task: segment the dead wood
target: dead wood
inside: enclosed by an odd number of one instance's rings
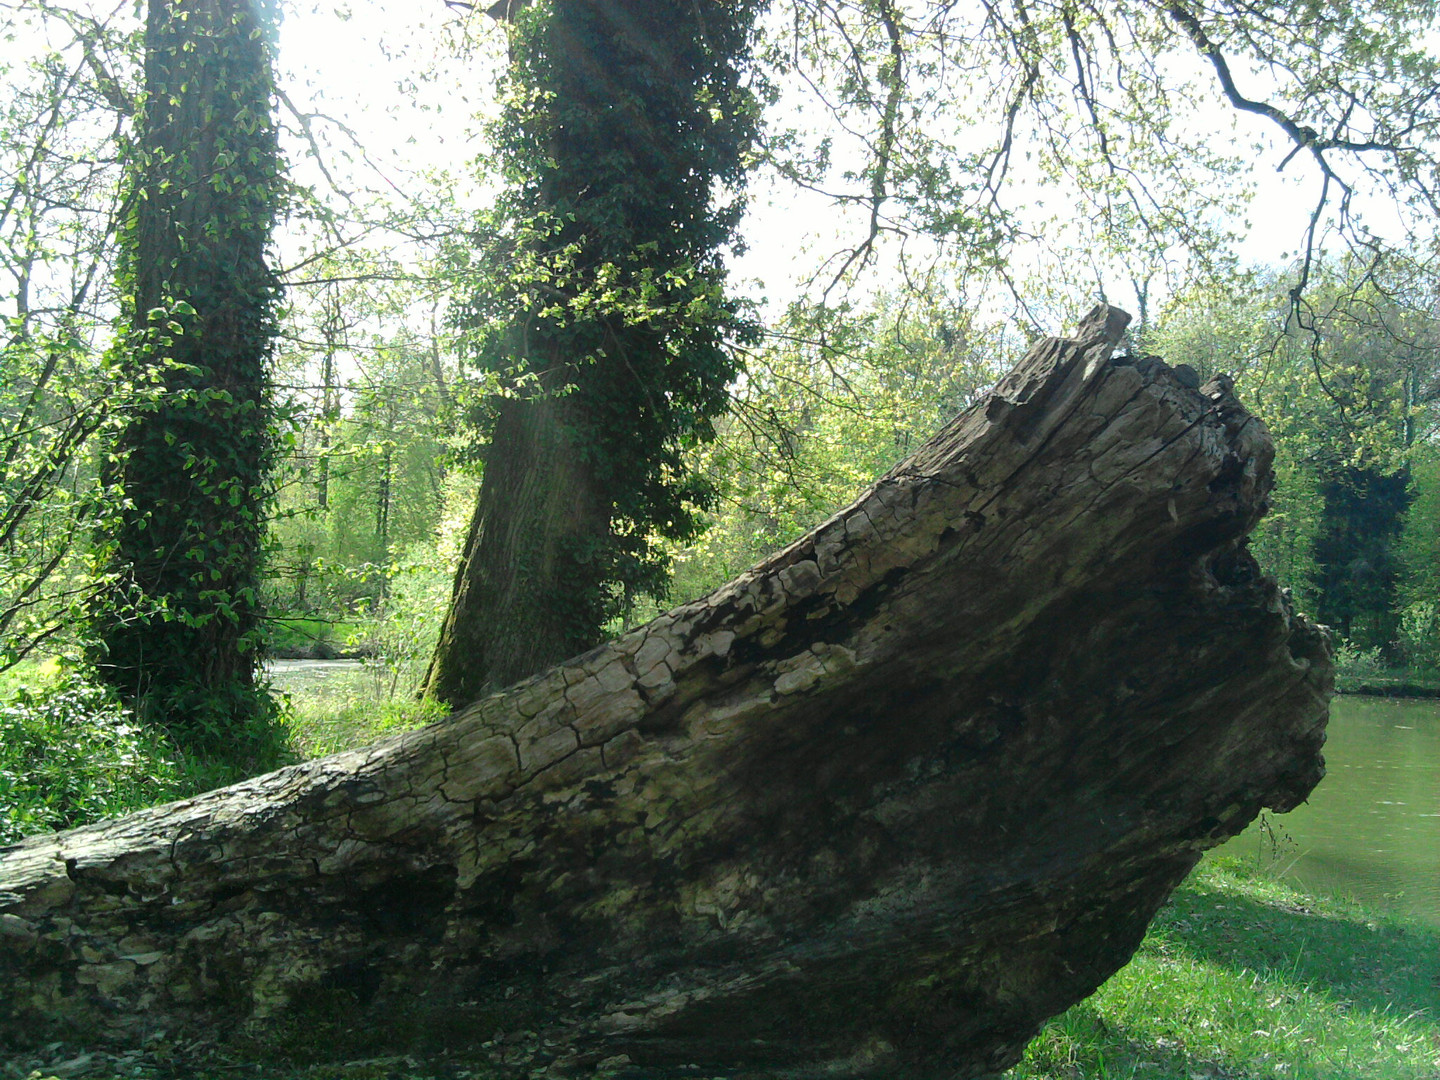
[[[976,1076],[1011,1064],[1043,1020],[1087,995],[1130,957],[1152,915],[1205,849],[1236,833],[1263,807],[1290,809],[1318,782],[1331,669],[1324,634],[1298,616],[1243,545],[1272,485],[1270,440],[1221,378],[1198,388],[1155,359],[1110,358],[1128,317],[1099,307],[1072,340],[1044,340],[1001,385],[841,513],[715,593],[424,729],[201,797],[0,850],[0,1039],[15,1047],[52,1039],[136,1045],[159,1032],[286,1047],[287,1032],[323,1052],[464,1045],[499,1070],[584,1070],[622,1055],[646,1075],[690,1075],[689,1064],[735,1076]]]

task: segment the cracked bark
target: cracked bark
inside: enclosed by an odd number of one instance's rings
[[[1011,1064],[1044,1019],[1088,994],[1131,956],[1150,917],[1203,851],[1238,831],[1263,807],[1290,809],[1318,782],[1331,673],[1327,641],[1258,570],[1243,544],[1272,485],[1270,440],[1219,379],[1195,390],[1157,359],[1110,358],[1127,316],[1104,306],[1088,315],[1076,339],[1042,341],[984,404],[965,412],[847,509],[716,592],[421,730],[166,807],[0,850],[0,1037],[14,1047],[57,1038],[136,1045],[158,1031],[277,1046],[289,1030],[340,1053],[371,1040],[393,1048],[464,1046],[500,1071],[581,1071],[622,1054],[647,1075],[683,1075],[692,1064],[738,1076],[977,1076]]]

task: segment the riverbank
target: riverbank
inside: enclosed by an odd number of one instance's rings
[[[1337,686],[1337,693],[1348,695],[1423,700],[1440,699],[1440,685],[1413,682],[1402,677],[1394,680],[1373,680],[1360,682],[1344,688]]]
[[[1376,663],[1374,656],[1362,656],[1359,662],[1353,654],[1343,652],[1337,659],[1335,683],[1335,690],[1338,694],[1395,698],[1440,699],[1440,671],[1426,667],[1394,667]]]
[[[1433,1080],[1440,1075],[1440,932],[1349,903],[1307,896],[1256,870],[1249,861],[1230,857],[1207,859],[1156,918],[1137,956],[1092,997],[1051,1022],[1007,1080]]]
[[[1346,903],[1305,896],[1232,857],[1205,861],[1160,913],[1135,958],[1089,999],[1050,1022],[1005,1080],[1433,1080],[1440,1075],[1440,932]],[[3,1080],[87,1080],[456,1080],[484,1080],[486,1069],[459,1059],[430,1060],[389,1055],[335,1065],[260,1065],[232,1060],[217,1061],[212,1069],[169,1067],[164,1043],[127,1057],[67,1054],[61,1059],[29,1058],[0,1065]]]

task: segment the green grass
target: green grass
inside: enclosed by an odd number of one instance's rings
[[[434,701],[420,701],[396,686],[383,670],[358,666],[353,669],[329,672],[323,678],[275,679],[277,689],[284,694],[289,706],[287,714],[292,748],[298,757],[306,759],[364,746],[390,734],[437,720],[444,716],[447,708]]]
[[[1091,997],[1049,1024],[1006,1080],[1433,1080],[1440,1076],[1440,932],[1371,913],[1356,905],[1307,897],[1231,859],[1203,863],[1158,916],[1135,959]]]

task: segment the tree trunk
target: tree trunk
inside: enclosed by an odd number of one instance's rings
[[[109,552],[114,584],[92,614],[98,670],[140,713],[163,723],[186,747],[245,756],[236,744],[269,702],[254,684],[262,646],[259,566],[271,446],[268,366],[278,285],[264,259],[280,185],[275,131],[269,115],[272,87],[268,39],[275,14],[270,0],[150,0],[145,31],[145,98],[135,159],[137,178],[133,216],[122,232],[132,328],[131,370],[154,380],[163,391],[153,406],[135,409],[115,448],[114,499],[125,504]]]
[[[496,203],[495,234],[464,262],[460,319],[467,361],[494,374],[499,383],[479,503],[424,692],[457,707],[599,642],[630,594],[662,595],[669,576],[663,543],[692,540],[715,492],[687,469],[684,448],[713,435],[711,421],[729,406],[727,387],[737,374],[734,342],[754,341],[754,327],[726,292],[723,253],[735,240],[759,109],[745,76],[760,0],[556,0],[527,9],[508,33],[512,56],[490,147],[507,191]]]
[[[1083,323],[1078,341],[1044,340],[984,404],[966,411],[851,506],[718,591],[419,731],[117,821],[27,842],[0,853],[0,1033],[13,1044],[68,1037],[138,1042],[154,1031],[346,1051],[464,1045],[494,1070],[584,1069],[625,1056],[651,1076],[688,1075],[693,1066],[734,1076],[978,1076],[1010,1065],[1044,1019],[1084,997],[1129,958],[1153,913],[1205,850],[1239,831],[1263,807],[1291,809],[1318,781],[1331,669],[1325,634],[1295,614],[1243,545],[1271,486],[1269,437],[1218,379],[1199,389],[1155,359],[1108,359],[1127,317],[1102,306]]]
[[[501,402],[472,523],[439,642],[424,681],[424,694],[457,705],[542,670],[596,643],[594,620],[584,600],[595,572],[587,566],[587,552],[609,533],[611,506],[599,493],[581,448],[574,445],[565,417],[566,402],[549,392],[532,398],[510,398]]]

